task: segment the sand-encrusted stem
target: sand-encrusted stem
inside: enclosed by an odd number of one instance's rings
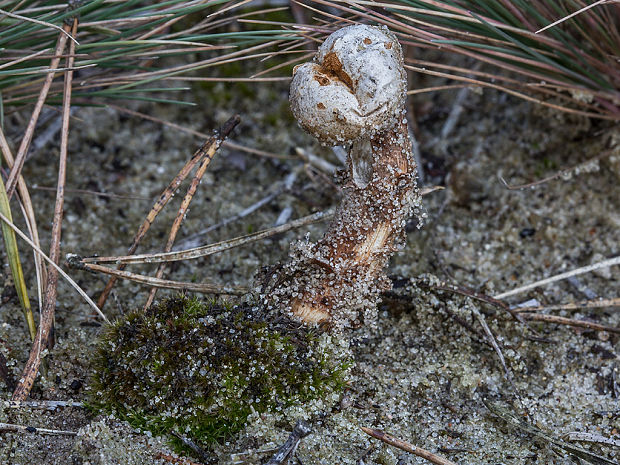
[[[383,271],[391,254],[404,239],[403,227],[419,200],[415,177],[415,169],[405,115],[406,75],[404,70],[401,48],[395,36],[385,28],[357,25],[341,29],[329,36],[319,49],[313,62],[298,66],[295,70],[290,93],[291,109],[302,127],[327,145],[345,144],[350,146],[347,171],[343,181],[344,199],[324,238],[315,244],[301,242],[293,247],[293,260],[274,276],[277,283],[268,296],[274,305],[283,305],[304,322],[329,323],[341,327],[359,324],[365,313],[374,311],[379,292],[390,288]]]

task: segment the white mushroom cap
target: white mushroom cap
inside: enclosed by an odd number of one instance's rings
[[[334,145],[348,143],[384,129],[393,124],[403,106],[406,89],[406,78],[400,44],[394,35],[386,28],[363,25],[355,25],[340,29],[329,36],[319,49],[313,62],[296,67],[290,90],[290,99],[292,112],[302,127],[322,142]]]

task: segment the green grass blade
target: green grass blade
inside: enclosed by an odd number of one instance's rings
[[[472,11],[471,15],[482,23],[486,25],[503,38],[522,50],[527,54],[532,57],[555,68],[559,71],[581,83],[592,85],[592,82],[587,78],[557,62],[545,56],[528,46],[521,41],[489,23]]]
[[[17,294],[25,316],[31,338],[33,341],[36,335],[36,326],[33,315],[21,264],[15,233],[8,225],[2,222],[2,232],[10,268]],[[0,177],[0,212],[5,216],[12,221],[11,211],[4,183]]]

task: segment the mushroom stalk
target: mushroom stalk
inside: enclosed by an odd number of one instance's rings
[[[344,198],[323,239],[314,246],[316,263],[325,269],[325,275],[303,291],[301,295],[291,301],[291,312],[304,321],[318,323],[329,321],[334,317],[358,320],[358,315],[335,315],[337,309],[344,310],[343,305],[372,311],[379,293],[390,289],[390,283],[382,273],[391,255],[396,249],[395,245],[404,241],[404,226],[410,214],[410,207],[417,193],[415,181],[415,164],[410,156],[411,149],[406,122],[399,122],[392,128],[376,135],[371,141],[373,159],[372,168],[372,179],[363,187],[358,186],[353,179],[354,166],[349,154],[349,179],[344,188]]]
[[[415,163],[413,159],[404,108],[406,84],[400,47],[394,35],[384,28],[358,25],[344,28],[331,35],[319,49],[314,62],[302,65],[296,69],[291,88],[291,107],[301,126],[325,143],[350,145],[343,188],[343,200],[324,237],[317,244],[299,242],[292,247],[292,260],[273,276],[275,283],[270,290],[269,297],[272,302],[282,305],[304,322],[330,324],[337,327],[356,326],[363,320],[372,319],[380,292],[389,289],[390,283],[383,271],[391,255],[404,240],[404,226],[415,207],[419,206]]]

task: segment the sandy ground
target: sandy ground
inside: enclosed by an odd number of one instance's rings
[[[379,309],[377,322],[347,335],[355,360],[348,389],[340,398],[293,408],[279,415],[255,415],[244,432],[217,450],[218,463],[261,463],[286,439],[297,419],[309,419],[314,432],[302,441],[297,453],[300,464],[400,464],[429,463],[367,437],[359,426],[376,427],[460,464],[574,464],[567,452],[492,415],[482,401],[493,401],[546,434],[605,456],[612,463],[620,461],[619,335],[532,321],[527,328],[493,306],[455,293],[426,288],[408,279],[424,276],[424,282],[458,284],[491,296],[552,275],[595,263],[620,253],[620,150],[533,189],[507,190],[500,177],[512,185],[534,181],[597,157],[620,139],[620,133],[609,124],[557,113],[490,91],[457,91],[417,98],[423,184],[447,187],[424,198],[427,220],[420,231],[412,219],[406,246],[392,260],[390,274],[403,280]],[[295,219],[338,203],[338,192],[330,183],[331,177],[294,156],[298,147],[338,165],[338,157],[299,130],[288,111],[286,84],[245,86],[219,84],[194,91],[198,107],[174,108],[140,103],[131,108],[207,133],[238,112],[243,121],[230,140],[248,147],[278,153],[283,160],[258,156],[223,147],[210,166],[184,224],[179,241],[230,218],[269,195],[273,197],[256,211],[200,236],[199,243],[214,242],[272,226],[285,210]],[[115,198],[68,192],[66,201],[62,253],[113,255],[124,253],[150,205],[201,142],[199,138],[109,109],[80,108],[74,113],[67,187],[130,196]],[[166,440],[138,433],[113,419],[93,415],[75,406],[55,409],[15,408],[0,402],[0,422],[77,432],[78,436],[0,432],[0,464],[165,464]],[[57,344],[47,357],[47,373],[36,382],[31,398],[38,400],[85,400],[89,391],[89,356],[102,325],[81,298],[63,282],[59,289],[56,323]],[[292,239],[319,238],[326,225],[318,224],[217,255],[173,265],[170,279],[249,285],[257,268],[285,259]],[[618,266],[585,274],[506,299],[511,305],[533,298],[545,305],[618,296]],[[25,325],[5,267],[0,271],[0,351],[7,358],[11,375],[18,380],[29,350]],[[26,162],[25,175],[32,186],[53,187],[59,135],[54,133]],[[120,282],[104,311],[111,318],[144,302],[147,292],[141,285]],[[161,251],[181,195],[157,218],[140,251]],[[615,327],[620,325],[618,307],[544,312]],[[49,237],[54,197],[49,191],[32,189],[43,240]],[[73,270],[71,274],[90,295],[97,295],[105,281],[101,276]],[[513,381],[508,380],[497,355],[487,342],[479,319],[484,319],[501,347]],[[26,116],[15,114],[7,118],[7,135],[16,144]],[[588,433],[595,442],[572,442],[570,433]],[[10,391],[0,381],[0,399],[10,399]],[[289,174],[296,173],[291,189],[281,189]],[[135,266],[130,271],[154,273],[154,268]],[[442,134],[450,114],[456,125]],[[31,264],[24,266],[35,290]]]

